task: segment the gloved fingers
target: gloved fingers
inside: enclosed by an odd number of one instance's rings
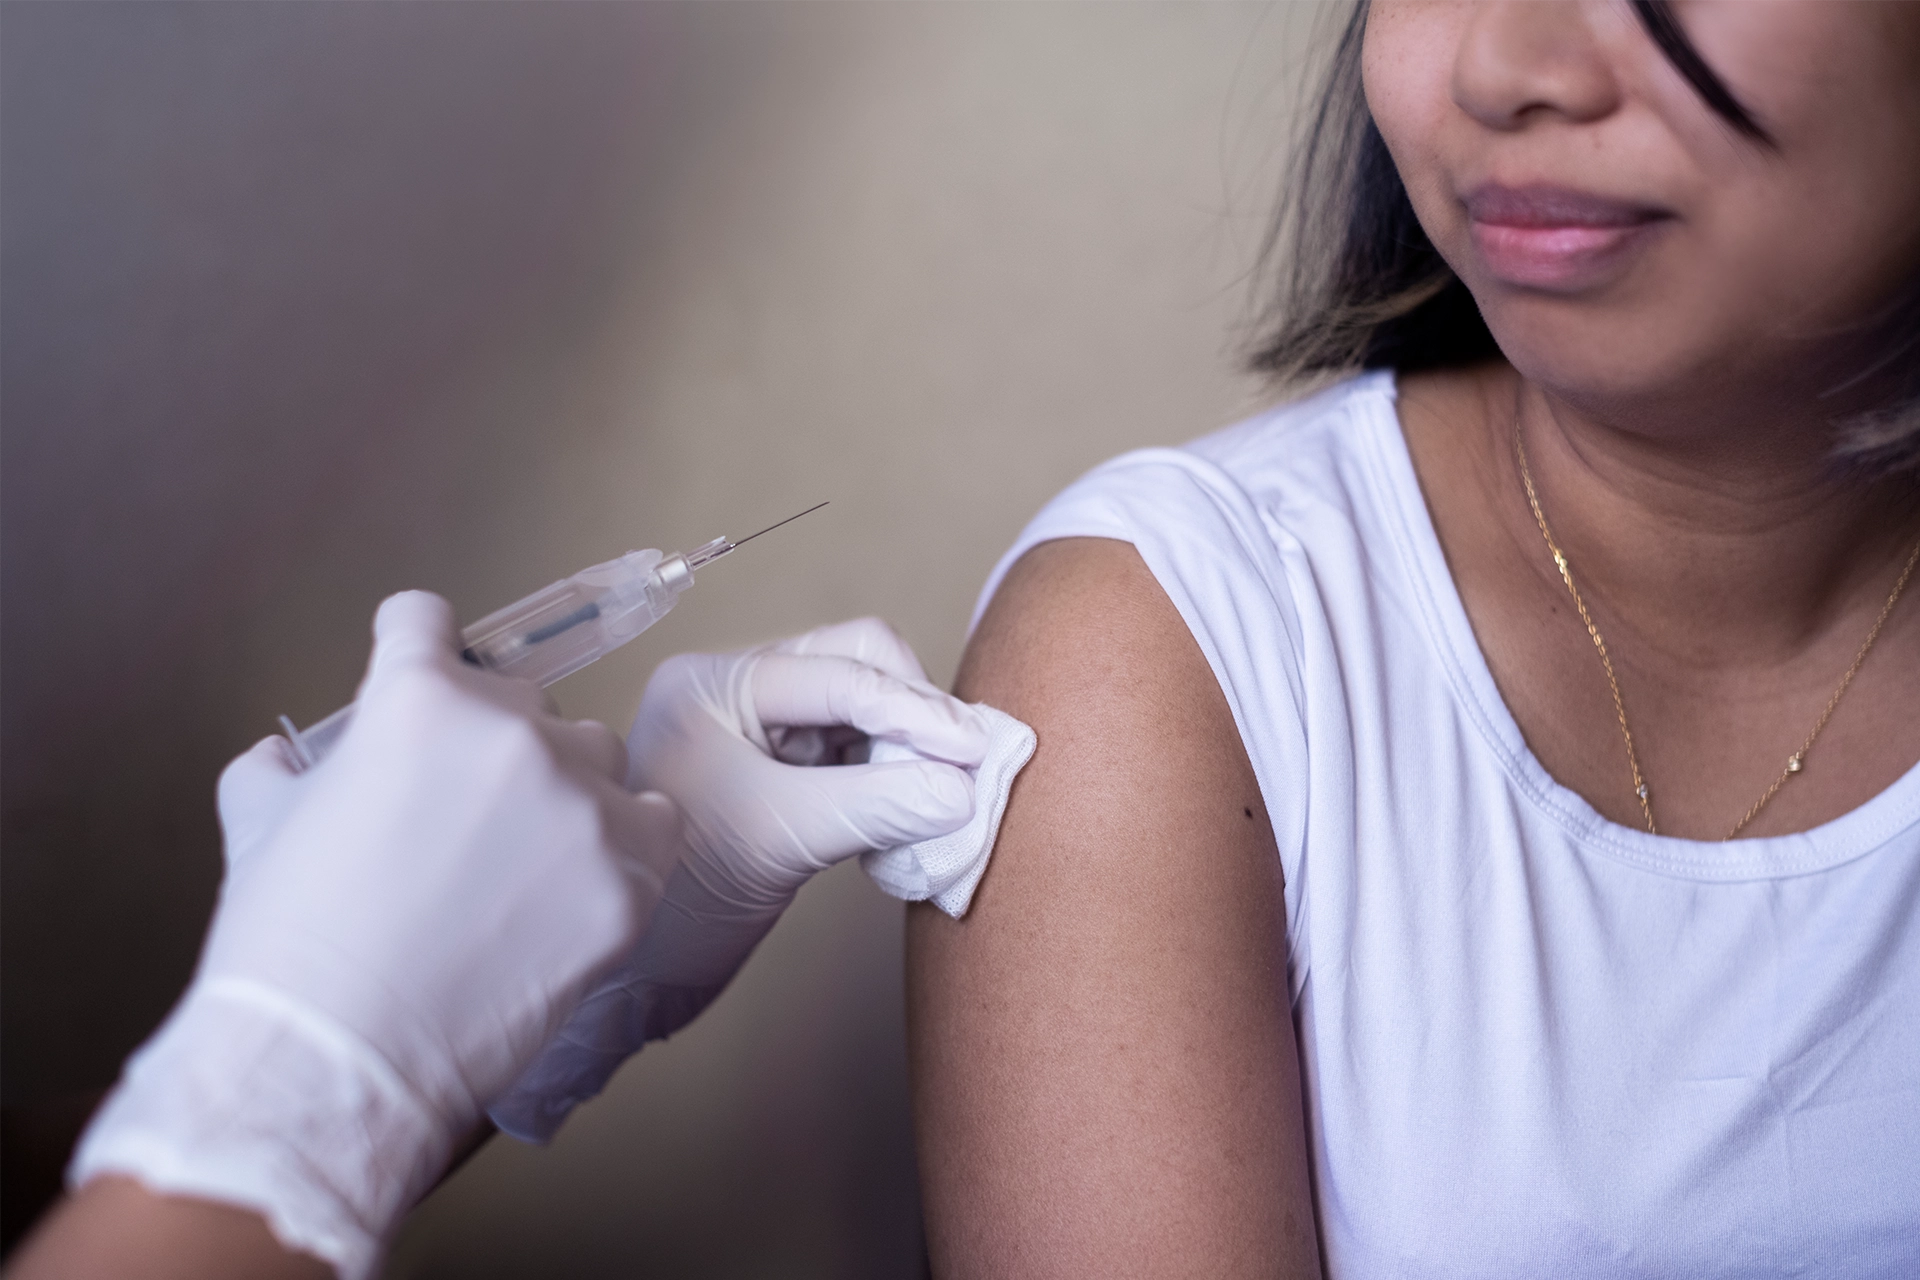
[[[458,683],[509,710],[522,715],[557,715],[557,706],[545,691],[531,681],[494,673],[462,660],[459,655],[464,646],[451,604],[442,597],[426,591],[404,591],[389,597],[380,604],[374,619],[374,647],[367,674],[360,691],[364,696],[403,670],[434,669],[453,676]]]
[[[262,740],[225,766],[217,785],[217,806],[223,833],[223,850],[228,871],[264,840],[290,809],[299,792],[302,781],[293,768],[286,741],[276,734]]]
[[[440,596],[425,591],[404,591],[382,600],[373,620],[374,645],[368,668],[359,692],[363,696],[373,691],[401,670],[440,666],[459,652],[459,636],[451,604]]]
[[[592,720],[564,720],[548,716],[541,723],[561,762],[571,769],[578,769],[623,785],[629,768],[626,743],[606,725]]]
[[[824,866],[869,849],[891,848],[941,836],[961,827],[973,816],[974,782],[963,769],[932,761],[905,761],[813,770],[806,775],[809,785],[828,803],[845,832],[842,839],[822,839],[810,848]]]
[[[819,628],[771,645],[771,652],[799,655],[837,656],[851,659],[875,667],[899,679],[926,683],[925,672],[909,645],[883,620],[876,617],[866,617]]]
[[[681,813],[671,798],[657,791],[630,793],[621,788],[606,801],[609,825],[615,846],[626,856],[642,910],[641,929],[664,894],[666,885],[685,852]]]
[[[841,657],[795,655],[773,652],[762,655],[751,676],[755,714],[763,727],[849,725],[866,734],[902,742],[920,754],[969,767],[977,766],[985,756],[989,735],[985,719],[971,707],[927,684],[908,682],[871,666]]]

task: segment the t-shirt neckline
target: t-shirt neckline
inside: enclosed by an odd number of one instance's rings
[[[1659,874],[1710,881],[1736,881],[1799,875],[1823,871],[1874,851],[1920,820],[1920,763],[1855,810],[1805,832],[1722,843],[1656,835],[1612,822],[1548,773],[1528,746],[1495,683],[1454,584],[1417,477],[1396,408],[1397,388],[1392,371],[1364,374],[1354,389],[1358,433],[1366,443],[1373,480],[1423,619],[1457,699],[1520,793],[1583,848]]]

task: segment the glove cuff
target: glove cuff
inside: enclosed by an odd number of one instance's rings
[[[283,1246],[322,1258],[346,1280],[362,1280],[376,1272],[384,1240],[402,1214],[429,1188],[451,1154],[452,1138],[436,1115],[376,1051],[336,1022],[257,982],[227,977],[198,980],[160,1030],[130,1059],[120,1081],[81,1139],[66,1178],[73,1189],[102,1174],[128,1175],[154,1191],[226,1202],[259,1213]]]

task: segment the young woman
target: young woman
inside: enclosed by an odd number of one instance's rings
[[[914,1072],[932,1255],[939,1275],[1717,1276],[1910,1274],[1920,1260],[1920,228],[1920,5],[1884,3],[1379,3],[1348,28],[1296,185],[1292,275],[1261,365],[1281,374],[1352,373],[1314,396],[1193,444],[1118,458],[1065,491],[1022,536],[993,580],[959,686],[1033,724],[1041,743],[1009,806],[990,873],[963,923],[917,909],[909,927]]]

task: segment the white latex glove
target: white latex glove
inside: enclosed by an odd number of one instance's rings
[[[502,1130],[532,1142],[548,1140],[576,1104],[597,1095],[619,1065],[647,1041],[664,1037],[692,1019],[723,989],[805,882],[819,871],[863,852],[912,843],[953,831],[972,816],[973,785],[966,770],[979,766],[989,739],[981,714],[929,684],[911,650],[883,621],[862,618],[740,653],[680,655],[663,664],[650,681],[628,741],[632,784],[664,791],[681,807],[688,850],[648,931],[634,952],[581,1006],[556,1040],[490,1112]],[[906,744],[923,759],[881,764],[857,763],[869,738]]]
[[[130,1061],[121,1082],[84,1137],[68,1175],[73,1186],[108,1171],[133,1176],[157,1191],[222,1200],[260,1212],[284,1245],[322,1257],[349,1278],[371,1274],[390,1228],[443,1170],[456,1144],[646,926],[681,850],[678,816],[666,798],[629,793],[623,745],[605,726],[557,719],[536,687],[463,664],[450,607],[437,596],[408,592],[385,601],[375,621],[375,647],[352,724],[335,752],[310,774],[293,775],[281,739],[268,739],[229,765],[219,789],[229,869],[195,979],[165,1025]]]

